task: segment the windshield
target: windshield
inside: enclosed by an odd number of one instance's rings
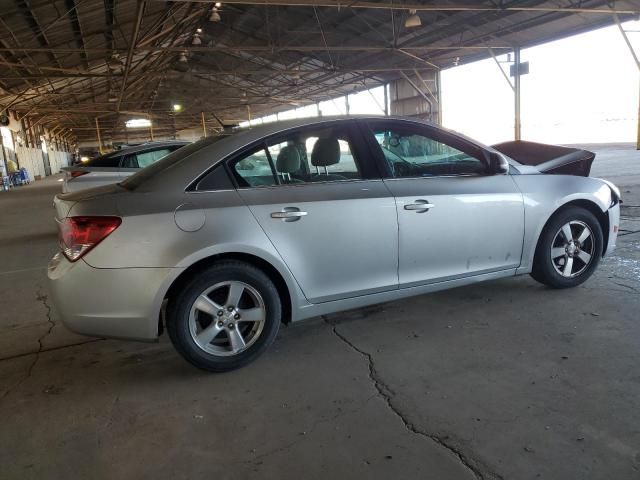
[[[119,185],[129,190],[134,190],[158,173],[163,171],[176,165],[183,160],[201,149],[228,137],[234,133],[228,134],[224,134],[213,137],[206,138],[194,143],[178,149],[163,158],[124,180]]]

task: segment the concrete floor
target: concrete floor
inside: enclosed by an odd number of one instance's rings
[[[592,174],[614,180],[627,193],[619,248],[584,286],[568,291],[550,291],[527,277],[497,281],[305,322],[283,329],[271,351],[251,366],[225,375],[208,375],[189,366],[175,353],[165,337],[157,345],[90,339],[67,332],[49,302],[44,267],[57,246],[50,197],[60,189],[55,177],[0,195],[0,479],[59,478],[279,478],[588,479],[640,479],[640,225],[640,154],[627,145],[601,146]]]

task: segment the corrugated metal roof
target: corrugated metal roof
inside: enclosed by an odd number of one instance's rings
[[[135,114],[153,117],[157,133],[199,125],[202,110],[211,125],[246,120],[249,108],[254,116],[315,102],[398,78],[403,70],[446,68],[490,56],[489,47],[497,54],[614,23],[609,1],[480,1],[463,4],[455,1],[402,3],[381,1],[340,4],[335,0],[285,0],[266,2],[259,0],[229,0],[216,9],[221,21],[210,21],[214,2],[107,0],[0,0],[0,106],[16,111],[21,118],[72,128],[78,139],[94,138],[95,118],[99,119],[106,139],[115,136],[124,128],[123,120]],[[640,1],[615,1],[621,20],[638,17]],[[412,6],[417,7],[423,26],[412,29],[405,28],[404,22]],[[181,103],[183,111],[174,115],[171,104]]]

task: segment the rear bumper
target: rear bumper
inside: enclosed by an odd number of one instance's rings
[[[76,333],[98,337],[120,338],[149,341],[156,339],[158,334],[158,321],[163,298],[170,280],[176,276],[179,269],[169,268],[137,268],[103,269],[93,268],[83,261],[70,262],[59,252],[52,259],[48,268],[49,283],[53,302],[65,326]]]

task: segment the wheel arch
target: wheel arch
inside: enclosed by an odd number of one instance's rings
[[[602,255],[604,255],[608,244],[609,230],[609,217],[606,211],[602,211],[601,207],[594,201],[582,198],[583,199],[575,199],[567,202],[558,207],[547,219],[539,233],[536,239],[536,250],[543,232],[556,215],[570,207],[580,207],[592,213],[596,218],[601,227],[603,236]]]
[[[262,270],[273,282],[281,299],[282,309],[282,323],[286,324],[290,323],[292,316],[292,297],[289,286],[280,271],[268,261],[258,256],[249,253],[241,252],[226,252],[211,255],[200,259],[195,262],[182,271],[171,283],[164,296],[164,302],[170,302],[180,290],[193,276],[219,262],[223,260],[235,260],[248,263]],[[162,331],[161,323],[159,326],[159,335]]]

